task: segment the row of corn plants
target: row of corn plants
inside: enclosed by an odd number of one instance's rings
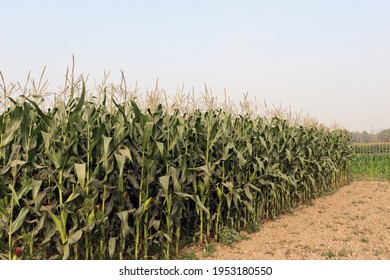
[[[51,110],[44,110],[32,99],[25,97],[17,101],[9,99],[12,104],[0,114],[0,259],[135,259],[172,258],[178,256],[182,240],[190,238],[199,244],[218,239],[223,227],[245,230],[267,219],[271,219],[312,198],[331,191],[348,182],[352,145],[347,132],[339,130],[332,131],[320,126],[292,124],[287,120],[275,116],[270,118],[250,115],[236,115],[221,109],[199,109],[189,112],[174,110],[166,111],[161,104],[143,110],[135,100],[119,103],[105,96],[100,103],[87,100],[85,87],[76,95],[73,91],[68,100],[59,100]]]
[[[353,145],[354,149],[357,154],[365,154],[384,153],[390,153],[390,143],[386,142],[382,143],[377,143],[359,144],[355,144]]]

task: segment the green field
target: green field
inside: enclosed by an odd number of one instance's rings
[[[390,153],[371,153],[367,154],[356,154],[352,165],[352,169],[353,175],[355,180],[390,180]]]

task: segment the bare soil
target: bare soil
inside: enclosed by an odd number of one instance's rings
[[[371,182],[355,181],[331,195],[313,200],[311,204],[300,207],[274,221],[264,223],[258,232],[248,235],[248,239],[235,243],[233,247],[220,244],[215,244],[216,250],[207,258],[204,250],[198,250],[197,255],[199,259],[242,260],[270,259],[283,260],[310,260],[323,259],[362,260],[390,260],[390,182]]]

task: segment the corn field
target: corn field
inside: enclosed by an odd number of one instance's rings
[[[390,143],[386,142],[382,143],[352,144],[355,154],[352,162],[351,169],[355,180],[368,180],[373,181],[390,180]]]
[[[353,145],[354,149],[357,154],[366,154],[385,153],[390,153],[390,143],[386,142],[382,143],[377,143],[359,144],[355,144]]]
[[[318,125],[302,125],[277,116],[268,117],[249,114],[235,114],[226,110],[211,107],[185,111],[173,107],[169,110],[159,103],[143,108],[135,97],[119,103],[105,93],[100,103],[86,98],[86,89],[83,85],[78,93],[72,88],[69,98],[57,101],[51,109],[45,109],[31,97],[22,96],[17,101],[8,97],[8,104],[0,115],[0,259],[171,259],[178,255],[184,239],[201,244],[218,240],[222,229],[227,227],[239,230],[247,230],[279,215],[319,195],[330,192],[347,183],[350,178],[350,161],[352,144],[346,131],[329,129]]]

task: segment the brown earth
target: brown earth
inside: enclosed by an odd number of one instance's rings
[[[215,250],[210,257],[206,257],[205,250],[197,252],[198,258],[205,259],[236,260],[263,259],[292,260],[338,259],[349,260],[353,259],[365,260],[369,259],[376,260],[386,259],[390,261],[390,182],[370,182],[356,181],[340,189],[332,195],[315,199],[311,205],[306,205],[293,210],[291,214],[286,214],[275,220],[261,225],[260,231],[248,236],[248,239],[235,243],[233,247],[220,244],[215,244]]]

